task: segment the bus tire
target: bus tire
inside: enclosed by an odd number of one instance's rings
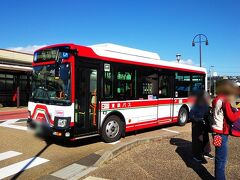
[[[181,107],[178,114],[178,123],[180,126],[184,126],[188,121],[189,113],[186,107]]]
[[[124,129],[124,125],[123,121],[121,121],[120,117],[116,115],[110,115],[104,122],[102,128],[102,130],[101,135],[103,140],[108,143],[114,142],[120,139],[123,133]]]

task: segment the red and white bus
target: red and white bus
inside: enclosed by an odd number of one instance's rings
[[[101,135],[104,141],[109,142],[114,142],[121,138],[126,132],[172,123],[177,123],[183,126],[188,120],[188,114],[190,109],[191,99],[191,94],[201,89],[206,89],[206,69],[198,67],[171,62],[161,60],[158,54],[112,44],[102,44],[87,47],[73,44],[58,44],[39,49],[34,54],[33,66],[32,95],[28,104],[29,116],[28,122],[32,127],[36,124],[40,124],[44,126],[52,136],[63,137],[74,140],[86,137]]]

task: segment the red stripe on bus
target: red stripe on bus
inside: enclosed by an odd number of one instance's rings
[[[44,110],[46,114],[47,115],[51,125],[54,125],[54,120],[52,120],[49,111],[48,113],[48,108],[44,105],[37,104],[34,109],[32,116],[33,118],[36,114],[36,112],[39,108],[39,110]],[[74,122],[70,122],[70,126],[73,127],[74,126]]]
[[[163,118],[159,118],[156,120],[147,121],[143,122],[135,123],[126,125],[126,132],[128,132],[136,130],[148,128],[162,125],[166,124],[175,123],[178,117],[172,117],[174,118],[169,117],[165,117]],[[171,121],[168,120],[171,119]]]
[[[50,124],[52,124],[53,126],[54,121],[52,120],[49,112],[48,111],[47,107],[45,105],[41,105],[37,104],[34,109],[32,116],[33,118],[36,114],[37,116],[36,112],[39,108],[39,110],[44,110],[46,114],[45,114],[48,118],[50,122]]]
[[[151,100],[147,100],[127,101],[109,102],[101,102],[99,107],[101,111],[102,110],[107,110],[128,108],[143,107],[152,106],[165,105],[169,105],[175,103],[173,104],[191,103],[192,101],[192,99],[190,98],[186,98],[182,99],[165,99]]]
[[[70,68],[71,66],[71,82],[70,80],[71,84],[71,91],[72,95],[71,93],[71,100],[73,104],[75,101],[75,96],[76,98],[75,93],[75,86],[76,80],[75,76],[76,78],[75,69],[75,64],[74,57],[71,57],[71,61],[72,61]]]

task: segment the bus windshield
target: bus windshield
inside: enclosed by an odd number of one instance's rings
[[[33,67],[33,71],[32,90],[32,100],[35,102],[58,105],[69,105],[71,104],[70,93],[70,64],[68,63],[61,63],[59,67],[59,75],[57,78],[55,75],[56,65],[54,64],[49,65],[37,66]]]

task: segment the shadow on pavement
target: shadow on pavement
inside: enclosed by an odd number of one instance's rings
[[[187,167],[192,168],[198,175],[201,179],[205,179],[209,180],[214,179],[214,178],[203,165],[194,161],[191,154],[192,154],[192,143],[189,141],[183,139],[177,138],[171,138],[170,143],[172,145],[178,146],[177,147],[176,151],[178,154],[182,159],[185,163]]]
[[[12,180],[18,179],[21,174],[35,161],[37,157],[40,157],[43,152],[49,147],[53,144],[54,144],[67,147],[74,147],[83,146],[99,142],[101,141],[101,138],[99,137],[88,138],[79,140],[73,142],[69,141],[63,141],[59,139],[47,138],[49,139],[43,139],[44,138],[42,137],[38,137],[36,138],[40,138],[44,140],[46,143],[46,144],[31,160],[25,165],[24,166],[18,173],[14,175],[11,179]]]
[[[51,144],[47,143],[46,144],[44,147],[44,148],[41,149],[28,163],[16,174],[10,179],[13,180],[14,180],[18,178],[29,166],[33,163],[35,159],[41,155]]]
[[[81,146],[81,147],[92,144],[100,142],[103,142],[101,138],[99,137],[101,136],[97,136],[95,137],[91,137],[78,140],[73,141],[58,139],[53,138],[48,140],[49,143],[52,143],[57,145],[71,148],[72,147],[77,147]]]
[[[51,137],[47,136],[48,137],[41,137],[41,136],[37,138],[40,138],[48,143],[54,144],[65,147],[76,147],[83,146],[81,147],[88,145],[100,142],[104,142],[101,138],[100,136],[91,137],[87,138],[80,139],[75,141],[71,141],[64,139]],[[162,128],[166,128],[171,127],[177,125],[175,124],[166,124],[168,125],[163,125],[150,128],[145,129],[141,129],[139,130],[126,133],[126,134],[123,138],[130,136],[133,136],[138,134],[142,134],[155,131],[156,130],[161,130]]]

